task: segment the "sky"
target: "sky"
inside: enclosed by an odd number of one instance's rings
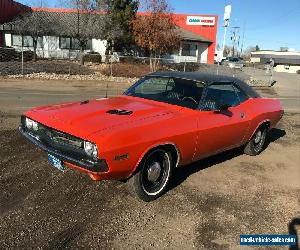
[[[224,31],[223,20],[224,7],[229,4],[232,5],[232,9],[230,23],[227,32],[227,37],[226,44],[231,45],[230,34],[234,25],[239,27],[240,42],[244,39],[244,49],[250,46],[254,46],[258,45],[261,49],[266,49],[279,50],[281,46],[295,49],[296,51],[300,51],[300,0],[213,0],[168,0],[169,4],[175,13],[190,14],[215,14],[219,16],[217,42],[222,45]],[[32,6],[40,5],[40,2],[46,2],[48,7],[60,7],[61,0],[20,0],[17,1]]]

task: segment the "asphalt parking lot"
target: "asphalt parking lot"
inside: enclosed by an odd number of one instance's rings
[[[259,89],[264,96],[281,98],[286,111],[284,116],[276,128],[271,131],[268,138],[268,147],[261,155],[254,157],[243,155],[240,149],[229,151],[176,170],[169,191],[156,201],[146,204],[130,196],[124,184],[116,181],[93,182],[89,177],[72,170],[66,170],[63,174],[48,164],[46,154],[29,143],[17,131],[20,114],[25,110],[38,105],[75,100],[82,100],[105,96],[107,83],[91,82],[45,81],[0,80],[0,249],[79,249],[209,249],[253,249],[253,247],[239,247],[239,234],[286,234],[300,231],[300,187],[300,112],[299,108],[300,92],[299,76],[292,76],[284,74],[277,74],[278,83],[272,88]],[[108,96],[120,93],[128,84],[118,83],[109,83]]]

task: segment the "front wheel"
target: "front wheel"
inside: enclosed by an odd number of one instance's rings
[[[266,138],[267,132],[267,128],[266,126],[262,126],[258,128],[255,133],[251,139],[247,144],[244,149],[244,153],[248,155],[254,156],[260,154],[264,149]]]
[[[154,200],[162,195],[165,191],[171,177],[172,171],[172,158],[171,153],[161,148],[157,148],[159,149],[155,149],[146,155],[146,156],[142,161],[137,172],[128,180],[128,186],[130,192],[139,198],[144,201],[150,201]]]

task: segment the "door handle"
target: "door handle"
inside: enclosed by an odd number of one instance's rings
[[[241,112],[240,115],[241,118],[244,118],[245,117],[245,113],[243,112]]]

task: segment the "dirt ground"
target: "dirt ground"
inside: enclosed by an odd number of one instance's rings
[[[297,99],[300,93],[294,93],[298,86],[294,85],[288,90],[290,85],[260,90],[263,95],[280,98],[286,108],[286,113],[276,128],[270,131],[267,148],[261,155],[254,157],[243,155],[241,149],[235,149],[176,170],[168,192],[156,201],[149,203],[142,202],[130,196],[126,189],[126,184],[115,181],[106,181],[94,182],[87,176],[72,170],[67,170],[63,174],[48,164],[46,154],[26,141],[17,131],[20,115],[25,110],[38,105],[74,100],[82,100],[106,95],[106,82],[30,81],[0,79],[0,249],[151,249],[253,249],[253,247],[239,247],[239,234],[286,234],[299,231],[300,221],[299,193],[300,175],[299,171],[300,161],[299,149],[300,145],[300,113]],[[120,94],[127,84],[117,83],[110,87],[108,95]],[[278,79],[284,80],[292,76],[277,75]]]

